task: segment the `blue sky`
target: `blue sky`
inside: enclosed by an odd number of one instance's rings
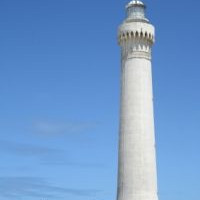
[[[1,0],[0,5],[0,128],[0,200],[55,200],[62,200],[66,199],[77,200],[114,200],[116,195],[119,108],[120,50],[117,44],[117,28],[125,16],[125,10],[126,0],[116,1],[112,0],[106,1],[87,0],[83,1],[65,0]],[[200,156],[200,131],[200,76],[199,51],[200,39],[199,13],[200,1],[170,1],[146,0],[148,17],[156,27],[156,43],[153,50],[153,76],[158,166],[159,195],[161,200],[179,200],[198,199],[200,195]]]

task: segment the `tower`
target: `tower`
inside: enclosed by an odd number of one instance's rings
[[[118,41],[121,48],[121,99],[120,122],[119,160],[118,179],[118,185],[117,200],[158,200],[157,193],[157,183],[156,160],[155,144],[154,125],[153,102],[152,83],[151,54],[151,49],[154,42],[154,28],[145,16],[145,5],[140,1],[133,0],[126,6],[127,14],[126,18],[119,28],[118,35]]]

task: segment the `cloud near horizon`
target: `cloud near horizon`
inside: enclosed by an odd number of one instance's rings
[[[63,199],[67,197],[69,195],[82,196],[86,196],[91,197],[100,192],[99,190],[93,189],[82,189],[66,188],[58,186],[53,185],[49,183],[44,179],[39,177],[0,177],[0,197],[5,199],[6,200],[17,199],[38,198],[59,199]]]

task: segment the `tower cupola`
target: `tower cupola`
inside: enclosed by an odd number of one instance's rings
[[[127,18],[128,22],[129,20],[134,21],[148,21],[145,17],[145,11],[146,7],[144,3],[142,1],[136,0],[132,0],[131,3],[130,1],[126,7],[127,11]]]

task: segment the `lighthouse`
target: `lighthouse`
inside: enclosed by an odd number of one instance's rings
[[[157,181],[156,158],[154,123],[152,79],[152,66],[151,62],[152,56],[152,47],[155,39],[154,27],[145,16],[146,7],[143,2],[133,0],[126,7],[127,17],[120,26],[118,32],[118,42],[121,48],[121,93],[119,143],[118,185],[117,194],[117,200],[158,200],[157,191]]]

